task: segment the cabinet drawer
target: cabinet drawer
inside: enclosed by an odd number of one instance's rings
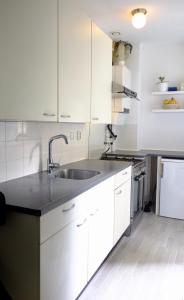
[[[131,179],[131,166],[123,170],[114,176],[115,180],[115,189],[117,188],[125,182],[130,179]]]
[[[52,210],[40,218],[40,238],[41,244],[51,236],[62,229],[64,227],[71,222],[78,216],[86,216],[86,203],[87,191],[79,196]]]

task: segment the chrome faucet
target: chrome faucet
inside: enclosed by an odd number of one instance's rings
[[[55,136],[54,136],[49,139],[48,146],[48,172],[51,173],[52,169],[59,167],[59,164],[58,163],[54,163],[53,161],[52,154],[52,142],[57,139],[63,138],[66,144],[68,144],[68,140],[66,136],[67,135],[60,134]]]

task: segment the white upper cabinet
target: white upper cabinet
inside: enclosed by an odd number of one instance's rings
[[[80,4],[78,0],[59,0],[59,121],[64,122],[90,122],[90,104],[91,82],[91,21],[81,8]]]
[[[0,2],[0,94],[0,119],[55,121],[57,120],[57,0],[9,0]]]
[[[111,123],[111,116],[112,106],[111,102],[112,96],[111,92],[112,78],[112,40],[92,22],[92,86],[91,121],[93,123]]]

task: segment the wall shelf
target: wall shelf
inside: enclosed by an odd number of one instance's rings
[[[184,113],[184,109],[153,109],[152,112],[155,113]]]
[[[152,92],[152,95],[156,96],[171,95],[184,95],[184,91],[169,91],[167,92]]]

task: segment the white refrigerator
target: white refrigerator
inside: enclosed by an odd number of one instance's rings
[[[171,218],[184,219],[184,160],[174,159],[162,159],[161,162],[161,174],[160,197],[160,216],[170,217]]]

